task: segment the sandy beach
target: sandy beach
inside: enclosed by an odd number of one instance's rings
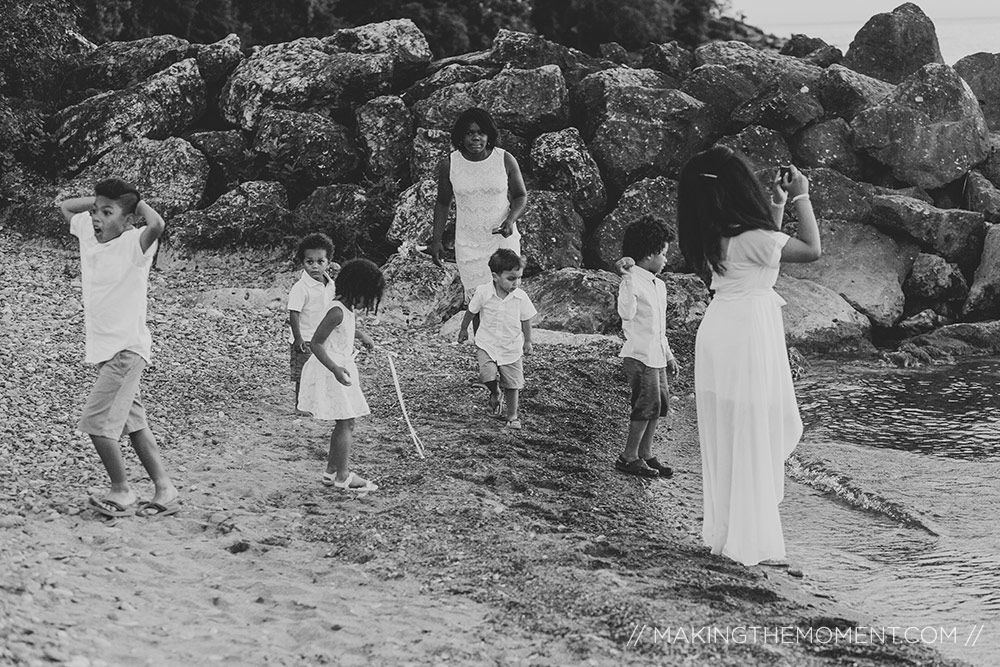
[[[671,480],[642,481],[612,470],[624,433],[627,396],[614,340],[596,340],[575,345],[539,343],[526,365],[528,387],[522,396],[524,430],[507,432],[487,413],[485,397],[467,385],[475,369],[472,350],[443,339],[435,329],[409,330],[367,320],[378,350],[359,358],[361,382],[374,414],[358,421],[354,466],[382,488],[365,498],[352,498],[320,484],[331,425],[294,415],[288,378],[283,303],[275,298],[295,273],[287,263],[262,254],[202,255],[197,261],[161,263],[151,278],[150,315],[155,357],[143,386],[151,424],[182,497],[182,511],[174,517],[105,519],[85,507],[88,495],[103,492],[107,478],[89,441],[73,428],[94,370],[84,365],[76,244],[30,240],[0,229],[0,389],[0,664],[7,665],[480,665],[957,665],[922,645],[759,641],[698,641],[690,632],[702,628],[844,628],[865,624],[864,614],[844,610],[822,593],[808,591],[809,571],[739,565],[711,555],[700,545],[701,480],[691,383],[691,333],[671,341],[684,367],[669,428],[659,446],[676,473]],[[392,351],[408,409],[427,456],[419,459],[402,418],[385,355]],[[212,303],[206,296],[219,289],[256,290],[241,308]],[[125,456],[141,498],[153,490],[132,451]]]

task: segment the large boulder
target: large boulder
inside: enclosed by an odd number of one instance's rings
[[[665,272],[657,276],[665,282],[667,295],[666,322],[667,329],[687,329],[701,321],[711,299],[710,293],[706,285],[699,277],[692,274]]]
[[[501,27],[489,48],[484,51],[444,58],[434,64],[439,67],[455,64],[471,65],[497,69],[507,67],[522,69],[532,69],[547,65],[553,65],[559,68],[569,86],[573,86],[590,73],[609,67],[611,63],[590,56],[578,50],[558,44],[535,34],[513,31]]]
[[[1000,225],[990,225],[986,235],[981,261],[975,272],[974,279],[962,312],[963,318],[971,320],[1000,319]]]
[[[363,253],[361,249],[363,242],[373,231],[369,228],[375,223],[365,215],[369,205],[369,201],[364,189],[360,186],[351,184],[336,184],[318,187],[294,209],[298,229],[325,232],[334,241],[336,257],[353,257]]]
[[[296,227],[296,219],[288,207],[287,196],[282,184],[274,182],[253,181],[240,184],[236,189],[223,195],[206,209],[189,211],[174,218],[168,229],[171,241],[177,242],[189,249],[233,249],[241,247],[259,247],[278,246],[286,242],[288,238],[298,236],[303,231]]]
[[[680,90],[706,104],[713,120],[713,125],[718,128],[727,128],[733,110],[752,98],[756,92],[756,85],[751,79],[729,67],[719,64],[705,64],[698,67],[684,80]]]
[[[781,134],[770,129],[756,125],[752,125],[743,129],[739,133],[722,138],[716,143],[729,147],[746,158],[755,171],[773,169],[792,163],[792,157],[785,139]]]
[[[397,96],[382,96],[369,101],[357,108],[355,114],[357,129],[363,153],[365,157],[365,173],[375,181],[386,179],[407,185],[410,178],[410,165],[413,155],[413,143],[414,125],[411,113],[401,98]]]
[[[268,109],[262,113],[253,146],[254,151],[267,157],[271,163],[269,169],[289,191],[302,192],[303,196],[317,186],[349,181],[356,179],[360,161],[359,150],[355,139],[347,128],[321,114],[278,109]]]
[[[176,63],[189,57],[190,42],[173,35],[159,35],[132,41],[104,43],[82,58],[74,73],[68,79],[77,89],[103,91],[124,89],[136,84]]]
[[[425,99],[438,90],[455,84],[470,83],[493,77],[497,74],[500,68],[491,68],[454,63],[441,68],[430,76],[419,80],[402,92],[401,96],[408,106],[412,106],[417,102]]]
[[[742,41],[717,41],[705,44],[697,48],[694,53],[696,68],[708,64],[726,67],[736,72],[748,80],[756,87],[765,86],[780,79],[791,79],[813,89],[823,72],[822,68],[794,57],[781,55],[764,50],[759,50]]]
[[[991,223],[1000,223],[1000,189],[996,186],[983,174],[976,170],[969,172],[965,186],[965,208],[983,214],[985,219]]]
[[[453,148],[450,141],[450,132],[445,130],[430,128],[423,128],[417,127],[415,133],[412,149],[412,154],[410,166],[410,181],[414,183],[428,179],[436,181],[438,176],[437,168],[441,160],[449,155]]]
[[[816,83],[820,76],[816,73],[804,74],[792,71],[787,75],[781,76],[761,86],[754,96],[732,111],[729,125],[730,129],[741,128],[751,125],[764,126],[786,135],[792,134],[823,116],[825,112],[818,98]]]
[[[190,50],[191,55],[196,59],[200,72],[210,92],[209,98],[217,100],[222,86],[229,75],[243,59],[241,41],[236,33],[232,33],[212,44],[192,44]]]
[[[615,89],[609,96],[606,109],[589,144],[592,153],[604,176],[608,188],[617,194],[633,183],[648,176],[664,175],[675,176],[688,158],[709,145],[714,135],[712,116],[705,104],[678,90],[631,87]]]
[[[994,131],[1000,131],[1000,53],[985,53],[981,52],[964,57],[956,62],[953,69],[966,81],[979,101],[986,121],[990,129]]]
[[[458,311],[462,309],[464,296],[457,268],[453,263],[444,263],[442,267],[437,266],[411,244],[403,244],[396,253],[381,267],[387,282],[378,313],[379,318],[391,322],[412,326],[439,324]]]
[[[991,133],[989,140],[989,151],[985,160],[976,169],[981,173],[995,186],[1000,188],[1000,132]]]
[[[403,85],[422,74],[432,59],[433,55],[425,36],[411,19],[395,19],[338,30],[320,41],[324,50],[329,53],[349,53],[369,55],[377,54],[390,56],[393,67],[394,79],[397,85]]]
[[[393,75],[393,55],[378,54],[328,53],[317,38],[302,38],[292,42],[268,45],[260,48],[236,67],[220,94],[220,111],[226,121],[245,130],[254,131],[265,110],[273,108],[316,113],[327,116],[338,111],[346,111],[368,100],[389,92]]]
[[[864,75],[839,65],[833,65],[824,71],[818,82],[818,94],[821,102],[826,111],[849,122],[861,111],[880,102],[893,91],[894,86],[884,81]]]
[[[906,314],[915,314],[929,309],[940,315],[950,316],[957,311],[968,296],[969,290],[965,279],[957,265],[948,262],[940,256],[927,253],[920,253],[914,262],[910,273],[903,284],[903,290],[906,297]]]
[[[628,188],[619,200],[616,207],[599,225],[586,243],[584,251],[586,266],[611,271],[615,270],[614,265],[621,256],[624,233],[629,224],[646,214],[658,216],[676,233],[677,203],[676,182],[666,177],[655,177],[641,180]],[[677,271],[684,267],[684,260],[676,242],[669,244],[666,271]]]
[[[832,290],[811,281],[780,275],[774,289],[787,302],[782,310],[787,344],[802,351],[825,352],[848,352],[867,351],[871,349],[871,324],[867,318],[856,311],[840,296]]]
[[[425,179],[415,183],[401,193],[397,203],[394,217],[387,234],[388,239],[395,242],[414,245],[426,245],[430,243],[433,230],[434,209],[437,195],[437,181],[429,179]],[[452,205],[449,215],[448,225],[455,225],[455,209]]]
[[[597,165],[577,129],[572,127],[557,132],[542,134],[535,139],[531,148],[531,161],[534,174],[540,187],[566,192],[570,197],[576,210],[585,221],[591,221],[603,214],[607,203],[607,193]]]
[[[527,261],[524,274],[528,276],[547,271],[570,267],[579,268],[582,264],[582,240],[584,229],[584,222],[574,208],[568,193],[534,190],[529,193],[527,207],[517,223],[518,229],[522,233],[521,250]]]
[[[661,72],[650,69],[635,69],[627,67],[618,67],[594,73],[582,80],[572,93],[572,101],[574,121],[579,128],[584,141],[589,142],[609,112],[609,103],[620,91],[634,88],[663,89],[674,87],[672,81]]]
[[[659,71],[677,81],[683,81],[694,67],[694,58],[691,51],[676,41],[666,43],[658,43],[650,44],[640,52],[640,67]]]
[[[904,3],[889,13],[876,14],[857,32],[841,64],[845,67],[863,74],[892,83],[899,83],[927,64],[944,62],[940,50],[933,22],[914,3]]]
[[[438,90],[413,106],[418,126],[450,130],[459,114],[469,107],[481,107],[488,110],[499,127],[527,136],[531,136],[564,128],[568,123],[569,114],[568,93],[561,71],[553,64],[532,69],[505,69],[492,78],[468,83],[457,83]]]
[[[952,324],[938,329],[932,332],[914,337],[906,342],[920,347],[942,352],[946,356],[987,355],[995,355],[1000,354],[1000,321]]]
[[[903,316],[905,300],[901,284],[910,270],[917,252],[915,244],[902,244],[866,225],[835,220],[823,220],[819,226],[824,253],[818,261],[805,264],[790,263],[783,266],[782,270],[787,276],[808,280],[826,287],[840,295],[856,310],[867,316],[873,324],[885,328],[891,327]]]
[[[859,179],[862,175],[862,163],[852,144],[850,126],[843,118],[836,118],[814,123],[796,133],[789,139],[788,144],[798,167],[829,167],[853,179]]]
[[[959,266],[963,271],[970,272],[979,264],[987,225],[981,213],[951,209],[939,209],[925,202],[909,197],[897,195],[877,195],[871,198],[872,207],[864,222],[890,234],[906,234],[928,249]]]
[[[621,321],[617,313],[617,293],[620,279],[618,275],[606,271],[570,268],[540,274],[524,281],[522,285],[540,314],[533,321],[533,325],[541,328],[578,333],[588,333],[613,334],[621,329]]]
[[[205,85],[194,59],[186,59],[172,65],[142,82],[123,90],[103,93],[60,111],[53,116],[54,133],[60,167],[73,173],[118,145],[136,138],[162,139],[181,132],[201,116],[205,110]]]
[[[256,170],[254,155],[249,149],[241,132],[237,130],[200,131],[189,135],[186,139],[208,159],[209,172],[202,201],[203,205],[211,204],[221,195],[233,189],[241,182],[254,179]]]
[[[869,184],[852,180],[838,171],[827,168],[804,169],[810,183],[809,192],[813,210],[818,219],[833,219],[851,222],[864,222],[870,213],[872,199],[877,193],[875,187]],[[795,215],[795,207],[789,203],[786,209]]]
[[[931,64],[923,67],[897,86],[895,90],[880,102],[858,113],[851,123],[855,146],[889,167],[899,180],[926,188],[940,187],[958,178],[987,157],[989,150],[988,130],[977,100],[968,86],[953,69],[945,65]]]
[[[175,136],[164,140],[139,139],[124,144],[105,154],[100,160],[73,179],[63,184],[57,196],[58,200],[71,197],[92,195],[94,186],[98,181],[113,177],[120,178],[134,185],[146,201],[169,222],[173,217],[196,207],[202,198],[209,172],[209,165],[205,156],[188,142]]]

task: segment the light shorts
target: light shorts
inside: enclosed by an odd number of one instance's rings
[[[623,362],[623,367],[627,377],[631,391],[630,404],[631,408],[630,421],[649,421],[668,416],[670,396],[666,368],[652,368],[631,357],[624,357]]]
[[[499,365],[491,358],[487,352],[477,347],[477,360],[479,365],[480,381],[485,383],[499,380],[499,386],[504,389],[523,389],[525,385],[524,379],[522,358],[510,364]]]
[[[85,404],[77,428],[82,433],[118,440],[124,435],[148,428],[145,410],[140,400],[139,384],[146,362],[140,355],[129,350],[122,350],[110,359],[97,365],[98,375]]]

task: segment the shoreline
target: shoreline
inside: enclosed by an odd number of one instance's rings
[[[176,518],[104,521],[85,508],[86,495],[104,488],[105,474],[87,439],[73,433],[75,409],[93,371],[82,364],[82,325],[74,314],[73,246],[24,240],[0,230],[5,363],[12,370],[4,385],[11,417],[0,453],[0,476],[15,482],[0,488],[0,571],[7,573],[0,596],[0,662],[27,665],[55,662],[77,666],[151,664],[629,664],[799,665],[886,664],[961,665],[919,645],[730,644],[633,640],[638,628],[760,626],[810,628],[864,625],[859,615],[805,589],[787,570],[743,566],[709,554],[700,544],[700,473],[690,388],[690,351],[681,340],[675,347],[686,368],[676,387],[676,414],[663,438],[674,479],[645,482],[613,471],[627,398],[613,343],[594,340],[578,347],[541,344],[527,363],[524,431],[505,434],[486,413],[484,397],[466,388],[475,360],[434,331],[371,327],[378,343],[393,351],[409,413],[428,453],[424,461],[415,456],[383,357],[360,358],[362,382],[374,415],[359,420],[354,465],[382,487],[365,499],[350,500],[319,483],[330,426],[293,416],[280,309],[208,307],[198,301],[211,288],[271,287],[277,269],[245,263],[156,273],[151,281],[150,319],[156,356],[144,382],[151,424],[185,504]],[[130,451],[125,457],[141,495],[151,488]]]

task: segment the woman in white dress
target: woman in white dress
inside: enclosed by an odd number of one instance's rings
[[[771,183],[772,201],[746,162],[727,147],[716,146],[692,157],[682,169],[678,189],[678,232],[680,247],[690,267],[700,274],[710,273],[713,298],[698,329],[695,353],[695,390],[703,475],[704,507],[703,539],[712,552],[747,565],[783,560],[786,555],[778,506],[784,495],[784,462],[801,437],[802,429],[789,366],[781,312],[784,301],[773,289],[781,262],[812,262],[822,253],[818,228],[809,199],[807,177],[794,167],[782,168]],[[779,231],[786,200],[789,195],[798,215],[797,239]]]
[[[456,205],[455,257],[464,289],[466,305],[477,286],[492,281],[487,261],[498,248],[508,248],[520,255],[520,234],[515,223],[526,207],[527,194],[518,163],[512,155],[497,146],[498,128],[488,112],[479,108],[470,108],[458,116],[451,131],[451,142],[454,150],[438,164],[438,193],[435,207],[432,242],[430,252],[434,262],[441,266],[442,240],[452,200]],[[477,317],[473,323],[475,329],[479,323]]]

